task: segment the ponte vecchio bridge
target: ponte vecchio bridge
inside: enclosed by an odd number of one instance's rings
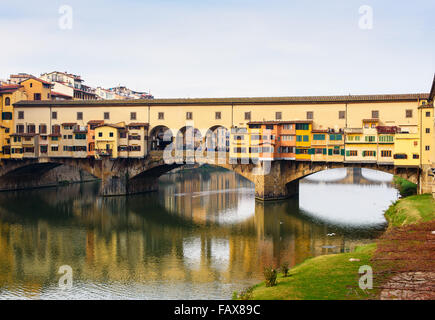
[[[232,170],[255,183],[256,198],[264,200],[281,199],[298,193],[299,180],[313,173],[333,168],[353,167],[374,169],[397,175],[418,184],[420,192],[432,192],[434,160],[434,121],[433,102],[434,90],[432,86],[431,93],[413,94],[307,97],[135,100],[131,101],[22,101],[14,105],[14,134],[10,135],[10,154],[3,154],[0,170],[0,189],[7,190],[41,186],[52,171],[64,167],[73,168],[101,179],[101,195],[121,195],[156,190],[157,179],[160,175],[188,162],[206,162]],[[207,160],[187,157],[186,128],[192,128],[195,135],[192,152],[198,152],[196,142],[205,142],[200,152],[203,156],[212,151],[224,152],[224,157],[215,155]],[[224,148],[209,150],[206,139],[222,127],[229,133],[224,136]],[[267,151],[261,146],[262,128],[272,129],[272,157],[262,157]],[[182,157],[175,161],[167,162],[162,145],[166,147],[173,143],[172,155],[181,147]],[[246,134],[244,138],[252,142],[254,136],[260,136],[260,145],[243,145],[239,128]],[[257,161],[241,161],[237,159],[242,153],[254,154]],[[170,133],[171,138],[164,145],[163,132]],[[289,135],[278,130],[284,129],[293,130]]]

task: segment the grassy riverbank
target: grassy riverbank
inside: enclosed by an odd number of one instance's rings
[[[417,194],[417,185],[405,179],[398,176],[394,176],[393,179],[393,183],[399,191],[402,197],[406,197]]]
[[[380,253],[384,252],[384,248],[379,248],[379,242],[360,247],[354,252],[320,256],[307,260],[291,269],[288,278],[279,273],[277,280],[277,285],[272,287],[266,287],[264,282],[254,286],[250,298],[262,300],[299,299],[314,299],[318,300],[329,299],[338,300],[353,299],[367,299],[369,295],[358,287],[359,267],[363,265],[371,265],[373,256],[377,253],[377,259]],[[385,213],[389,226],[387,233],[393,229],[397,231],[403,227],[435,220],[435,202],[431,195],[425,194],[402,198],[391,205]],[[369,291],[371,297],[377,297],[380,291],[376,288]],[[351,257],[361,261],[350,261]]]

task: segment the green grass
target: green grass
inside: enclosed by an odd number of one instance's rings
[[[369,264],[369,261],[377,246],[374,243],[357,248],[356,252],[319,256],[305,261],[301,264],[293,268],[289,272],[289,276],[284,278],[282,274],[278,274],[277,285],[273,287],[266,287],[264,282],[254,286],[253,295],[253,299],[266,300],[284,300],[288,299],[292,300],[299,299],[305,300],[348,299],[365,299],[369,296],[358,287],[359,276],[358,271],[360,266]],[[360,259],[360,261],[349,261],[350,258]]]
[[[370,260],[376,249],[376,243],[357,248],[354,252],[320,256],[305,261],[289,271],[289,277],[283,277],[282,273],[278,275],[277,285],[273,287],[266,287],[264,282],[253,286],[252,299],[267,300],[295,300],[299,299],[308,300],[328,300],[364,299],[376,297],[377,292],[374,288],[368,293],[362,291],[358,286],[359,275],[358,270],[361,265],[371,265]],[[397,201],[389,207],[385,214],[390,227],[399,227],[415,223],[431,221],[435,219],[435,201],[430,193],[406,197]],[[357,258],[361,261],[350,262],[349,258]]]
[[[431,194],[425,194],[421,195],[415,195],[400,199],[393,204],[388,209],[385,213],[385,217],[387,218],[390,227],[398,227],[416,223],[421,222],[427,222],[435,219],[435,201]]]
[[[417,185],[405,179],[398,176],[393,176],[393,181],[394,185],[398,188],[400,193],[402,197],[405,197],[417,194]]]

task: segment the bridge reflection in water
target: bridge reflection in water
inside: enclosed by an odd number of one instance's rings
[[[78,184],[57,188],[42,189],[25,192],[9,192],[0,194],[0,298],[20,297],[35,298],[214,298],[230,298],[232,292],[262,280],[263,266],[278,266],[287,261],[292,266],[312,256],[352,250],[358,245],[365,243],[383,228],[382,210],[369,215],[369,220],[357,225],[340,224],[340,218],[319,220],[315,213],[303,209],[306,189],[311,193],[316,186],[312,181],[301,185],[301,200],[296,199],[269,203],[255,202],[253,184],[229,171],[211,171],[198,169],[169,174],[160,178],[160,192],[126,197],[97,197],[99,187],[97,183]],[[64,264],[72,266],[74,273],[74,285],[71,290],[61,291],[57,286],[59,278],[58,268]],[[375,190],[382,188],[392,191],[391,186],[372,183],[366,186],[371,190],[370,197],[381,194],[376,200],[386,208],[395,197],[393,191],[388,198]],[[349,215],[364,215],[364,208],[352,212],[352,203],[341,202],[331,207],[349,211]],[[332,193],[345,180],[328,185],[328,192]],[[312,203],[319,195],[319,190],[308,197]],[[368,193],[358,191],[363,204]],[[337,176],[343,175],[344,169],[336,169]],[[347,181],[347,188],[359,187]],[[335,218],[333,211],[328,218]],[[326,204],[318,203],[320,208]]]

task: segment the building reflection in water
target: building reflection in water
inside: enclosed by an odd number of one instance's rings
[[[355,246],[368,242],[376,230],[382,230],[383,224],[377,224],[362,228],[337,226],[319,221],[301,211],[297,200],[265,203],[255,201],[253,187],[250,182],[230,172],[203,170],[189,170],[163,176],[159,193],[120,197],[97,198],[98,183],[76,184],[64,187],[0,194],[0,297],[56,298],[59,266],[67,264],[74,269],[75,297],[81,297],[101,291],[110,291],[110,297],[157,298],[184,298],[187,286],[193,291],[191,298],[230,298],[231,292],[262,280],[263,266],[280,266],[284,261],[293,266],[312,256],[353,250]],[[138,291],[128,289],[140,284]],[[336,236],[328,236],[332,231]]]

